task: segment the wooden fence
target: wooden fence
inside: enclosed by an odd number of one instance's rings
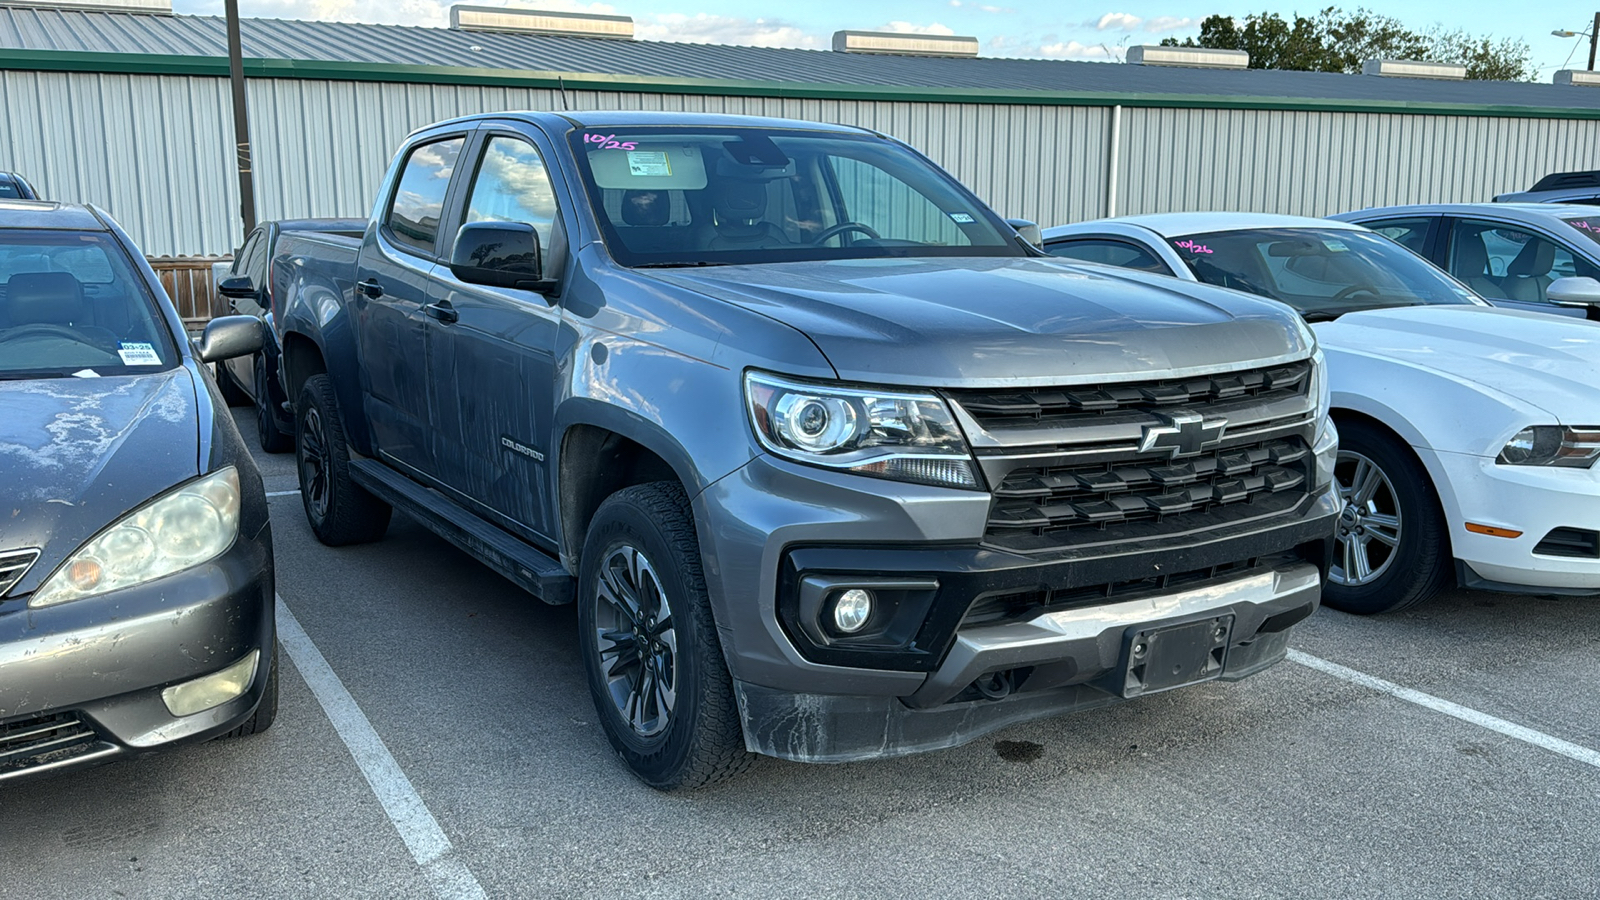
[[[231,261],[231,256],[209,257],[200,256],[186,257],[152,257],[148,260],[177,309],[188,331],[199,331],[212,317],[227,314],[227,301],[215,293],[213,267],[215,263]]]

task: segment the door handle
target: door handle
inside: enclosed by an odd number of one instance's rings
[[[455,323],[460,317],[448,300],[443,300],[432,304],[424,305],[423,310],[427,315],[444,323]]]
[[[374,299],[382,297],[384,293],[383,289],[375,278],[370,278],[365,281],[356,284],[355,289],[359,292],[369,297]]]

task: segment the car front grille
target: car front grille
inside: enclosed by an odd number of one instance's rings
[[[1291,363],[1178,379],[999,392],[970,390],[948,391],[993,495],[984,542],[1000,549],[1031,554],[1189,533],[1290,512],[1301,505],[1315,480],[1311,448],[1318,422],[1309,359]]]
[[[96,732],[73,713],[55,713],[0,723],[0,774],[66,759],[90,751],[98,742]]]
[[[24,549],[0,552],[0,597],[4,596],[20,581],[40,555],[39,549]]]

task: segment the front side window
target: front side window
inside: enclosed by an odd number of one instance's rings
[[[1450,237],[1449,271],[1486,298],[1535,303],[1549,303],[1546,293],[1549,284],[1557,278],[1574,275],[1597,276],[1597,268],[1550,238],[1508,224],[1474,219],[1457,219]],[[1576,233],[1584,233],[1575,223],[1588,221],[1579,217],[1570,221]]]
[[[464,139],[458,137],[420,145],[412,149],[404,165],[385,220],[385,225],[394,241],[431,257],[435,247],[446,194]]]
[[[1210,233],[1173,239],[1170,244],[1199,280],[1276,299],[1291,305],[1311,319],[1328,319],[1353,311],[1429,304],[1462,304],[1478,302],[1470,292],[1419,257],[1381,236],[1356,230],[1308,228],[1267,228]]]
[[[467,223],[490,221],[525,223],[533,226],[542,248],[547,250],[557,210],[554,191],[543,159],[532,144],[519,138],[498,135],[488,142],[471,190],[465,219]]]
[[[148,286],[115,240],[105,233],[44,230],[0,229],[0,379],[67,376],[74,374],[108,375],[161,370],[176,364],[177,354]]]
[[[1145,248],[1129,242],[1106,239],[1078,239],[1052,243],[1046,246],[1045,251],[1054,256],[1082,261],[1169,275],[1173,274],[1166,265]]]
[[[0,199],[20,199],[22,196],[20,189],[15,183],[8,179],[0,179]]]
[[[900,145],[865,135],[752,128],[644,128],[620,130],[587,128],[574,131],[570,138],[587,194],[613,258],[627,266],[683,266],[886,257],[1029,256],[1009,227],[949,176]]]

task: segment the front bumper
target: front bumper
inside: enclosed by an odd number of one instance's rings
[[[1456,512],[1449,524],[1453,556],[1464,565],[1464,586],[1508,590],[1541,589],[1570,594],[1600,594],[1600,555],[1585,558],[1534,552],[1552,531],[1562,528],[1600,533],[1600,469],[1572,469],[1500,465],[1491,458],[1459,453],[1433,451],[1434,456],[1445,475]],[[1466,531],[1467,522],[1520,532],[1519,538],[1505,538]]]
[[[240,538],[228,552],[207,563],[148,584],[43,609],[28,609],[26,595],[0,600],[0,782],[95,764],[183,743],[203,741],[233,730],[254,712],[269,679],[275,633],[270,527],[252,539]],[[261,651],[254,681],[242,696],[185,718],[171,715],[161,697],[164,688],[219,671],[254,651]]]

